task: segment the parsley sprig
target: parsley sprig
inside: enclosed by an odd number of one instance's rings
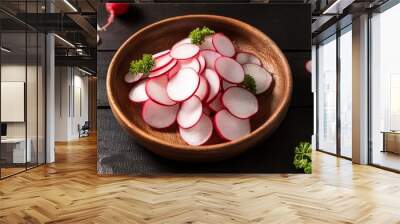
[[[136,75],[140,73],[147,74],[149,73],[155,64],[155,62],[151,55],[149,54],[143,54],[142,59],[137,60],[133,60],[130,64],[129,72],[134,75]]]
[[[190,32],[189,36],[191,40],[191,43],[198,45],[199,45],[204,41],[205,37],[211,35],[215,33],[216,32],[212,30],[207,27],[204,26],[203,28],[197,28]]]

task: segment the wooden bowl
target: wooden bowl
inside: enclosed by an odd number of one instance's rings
[[[276,129],[284,118],[289,105],[292,91],[292,81],[291,72],[287,60],[276,44],[266,35],[252,26],[238,20],[226,17],[213,15],[187,15],[166,19],[152,24],[133,34],[119,49],[114,56],[109,67],[106,84],[109,103],[115,117],[122,127],[135,138],[146,148],[154,153],[167,158],[182,161],[201,162],[222,160],[242,153],[261,140],[263,140]],[[188,36],[189,32],[195,28],[206,26],[216,31],[225,33],[235,44],[237,51],[245,51],[253,53],[260,58],[265,68],[273,74],[274,81],[273,85],[269,91],[258,96],[260,106],[260,110],[251,120],[252,132],[236,141],[225,142],[218,138],[214,130],[213,137],[204,145],[195,147],[188,145],[180,138],[177,125],[162,130],[154,129],[145,124],[141,117],[141,105],[131,103],[128,98],[128,94],[132,86],[124,83],[124,76],[128,71],[130,60],[141,58],[143,53],[154,53],[171,48],[174,43]]]

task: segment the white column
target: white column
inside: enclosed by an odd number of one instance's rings
[[[51,163],[55,161],[55,147],[54,143],[55,129],[55,43],[53,34],[50,33],[46,35],[46,50],[47,48],[46,57],[47,66],[46,69],[46,101],[47,105],[46,112],[46,146],[47,144],[46,151],[46,163]]]
[[[354,163],[363,164],[368,164],[368,15],[361,15],[360,17],[353,19],[352,28],[352,60],[353,64],[352,93],[353,97],[352,102],[352,159]]]

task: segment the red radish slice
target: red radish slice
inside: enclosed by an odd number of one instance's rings
[[[241,65],[233,59],[228,57],[221,57],[216,60],[215,65],[215,69],[220,76],[225,80],[232,83],[241,83],[244,79],[244,71]]]
[[[222,55],[228,57],[233,57],[235,54],[235,49],[233,44],[231,40],[227,37],[221,33],[216,33],[218,34],[214,34],[212,40],[213,45],[217,52],[218,52]]]
[[[200,65],[200,69],[199,74],[202,74],[204,70],[206,67],[206,62],[203,56],[199,55],[197,59]]]
[[[196,91],[198,88],[200,81],[200,79],[197,73],[193,69],[189,68],[183,68],[175,75],[169,80],[167,87],[167,91],[169,98],[175,101],[180,102],[185,100],[192,96]]]
[[[151,72],[155,71],[162,68],[170,63],[173,59],[169,54],[165,54],[167,55],[161,56],[159,57],[154,60],[155,62],[155,64],[152,69]]]
[[[186,129],[185,129],[181,127],[179,129],[180,134],[183,140],[190,145],[197,146],[201,145],[207,142],[207,140],[211,137],[213,130],[213,125],[211,120],[207,115],[203,114],[202,115],[200,119],[197,124],[190,128]]]
[[[264,92],[269,89],[272,83],[273,79],[272,75],[265,69],[263,67],[253,64],[245,64],[244,63],[243,68],[246,74],[248,74],[254,78],[256,85],[256,94],[259,94]]]
[[[200,83],[198,88],[194,95],[198,96],[202,102],[205,98],[206,98],[209,92],[209,86],[207,81],[203,76],[199,76],[200,78]]]
[[[214,124],[217,131],[217,134],[222,138],[226,140],[236,140],[250,133],[251,130],[250,123],[249,119],[240,119],[236,117],[231,114],[225,109],[218,111],[214,117]]]
[[[146,80],[142,80],[133,87],[129,93],[129,99],[134,102],[139,103],[143,102],[147,100],[148,100],[148,96],[147,96],[145,88],[146,84]]]
[[[179,61],[179,62],[181,66],[181,68],[191,68],[197,72],[198,74],[200,71],[200,64],[198,60],[196,59],[198,58],[194,58],[190,59],[184,60]]]
[[[162,56],[169,54],[170,50],[168,49],[169,50],[165,50],[157,53],[152,56],[153,59],[156,59]]]
[[[210,107],[203,107],[203,113],[207,115],[210,115],[212,111],[208,108]]]
[[[252,53],[244,52],[239,52],[238,54],[237,52],[235,59],[238,63],[243,64],[248,64],[248,63],[252,64],[256,64],[260,66],[262,65],[260,59],[253,54]]]
[[[139,73],[135,75],[131,74],[133,73],[128,72],[125,76],[124,79],[126,83],[133,83],[138,81],[142,78],[143,74],[144,73]]]
[[[177,115],[177,122],[181,128],[188,128],[192,127],[199,121],[202,114],[202,103],[198,96],[192,96],[181,104],[179,111]]]
[[[230,83],[224,80],[222,80],[222,89],[225,90],[229,88],[230,87],[234,86],[238,86],[238,84]]]
[[[180,69],[181,71],[181,64],[178,62],[168,73],[168,79],[170,79],[179,72]]]
[[[142,119],[150,126],[154,128],[165,128],[171,126],[176,120],[177,113],[179,108],[178,104],[171,106],[167,106],[161,105],[149,99],[144,104],[142,110]]]
[[[177,103],[175,101],[171,100],[168,96],[166,89],[166,87],[168,83],[168,77],[165,75],[161,76],[160,76],[152,78],[147,80],[146,85],[146,92],[149,98],[155,102],[164,105],[169,106],[174,105]]]
[[[202,50],[200,53],[201,56],[203,56],[206,62],[206,68],[214,69],[215,62],[218,58],[222,56],[222,55],[215,51],[211,50]]]
[[[208,49],[213,50],[215,50],[215,47],[213,46],[212,39],[213,35],[212,35],[205,37],[205,38],[201,45],[200,44],[200,49],[204,50]]]
[[[222,96],[222,103],[231,114],[241,119],[246,119],[257,113],[258,109],[258,101],[256,97],[249,91],[241,87],[230,87],[230,88],[226,90]]]
[[[214,100],[210,103],[209,103],[208,107],[215,112],[217,112],[223,109],[224,109],[224,107],[221,101],[221,94],[222,96],[221,91]]]
[[[173,58],[181,60],[188,59],[189,59],[197,55],[200,49],[199,48],[197,45],[185,43],[177,46],[171,50],[170,54]]]
[[[174,59],[170,62],[170,63],[163,67],[155,71],[151,72],[150,73],[149,78],[158,76],[165,74],[171,70],[177,63],[178,61]]]
[[[185,38],[181,40],[173,45],[172,49],[180,45],[185,44],[190,44],[191,43],[191,39],[188,37],[186,38]]]
[[[217,73],[213,70],[209,69],[205,69],[204,74],[204,76],[208,82],[209,88],[209,93],[206,102],[207,103],[211,102],[217,95],[220,90],[220,79]]]

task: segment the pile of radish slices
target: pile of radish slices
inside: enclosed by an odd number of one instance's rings
[[[180,135],[187,144],[195,146],[204,144],[212,135],[214,128],[221,139],[229,141],[236,140],[251,132],[250,118],[258,112],[259,106],[256,95],[268,90],[273,80],[272,76],[267,70],[263,68],[260,59],[251,53],[243,52],[236,52],[234,45],[230,39],[221,33],[216,33],[205,38],[201,45],[192,44],[190,38],[185,38],[177,43],[170,49],[152,55],[155,64],[149,74],[126,74],[125,81],[134,84],[129,94],[129,99],[136,103],[144,103],[142,107],[142,118],[149,126],[159,129],[166,128],[177,122]],[[250,75],[254,80],[257,87],[254,94],[242,86],[245,74]]]

